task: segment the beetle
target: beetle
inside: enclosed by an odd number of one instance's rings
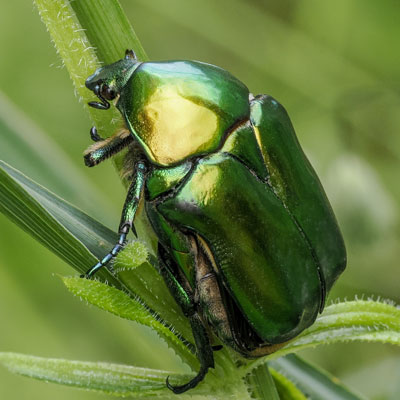
[[[87,104],[92,107],[107,111],[112,100],[123,117],[125,128],[109,138],[103,140],[93,126],[91,136],[95,143],[85,151],[84,159],[87,166],[92,166],[128,147],[127,163],[131,182],[124,205],[119,230],[119,241],[106,256],[83,275],[89,279],[120,252],[133,225],[139,204],[143,200],[147,216],[158,239],[159,270],[172,294],[191,324],[200,368],[198,375],[182,386],[166,385],[175,393],[182,393],[196,386],[214,366],[213,352],[220,346],[211,346],[210,329],[225,344],[247,358],[261,357],[275,351],[312,324],[323,307],[328,292],[346,265],[345,246],[333,212],[319,179],[301,148],[287,113],[281,104],[269,95],[253,96],[245,85],[228,72],[216,66],[196,61],[139,62],[133,50],[127,50],[123,59],[98,69],[86,81],[86,87],[100,99]]]

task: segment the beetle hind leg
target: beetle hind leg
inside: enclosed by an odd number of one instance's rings
[[[186,384],[175,386],[171,385],[167,377],[166,383],[167,387],[176,394],[181,394],[194,387],[203,380],[209,368],[214,368],[214,362],[213,351],[207,331],[197,311],[197,306],[189,289],[185,289],[177,279],[173,273],[174,269],[174,262],[165,249],[159,244],[158,252],[159,256],[159,262],[160,272],[164,279],[171,293],[181,308],[186,317],[188,317],[190,322],[196,347],[196,354],[200,363],[200,369],[196,376]]]
[[[197,384],[203,380],[209,368],[205,369],[201,368],[198,374],[198,375],[186,384],[178,386],[173,386],[169,383],[169,379],[167,376],[166,383],[167,387],[174,393],[177,394],[181,394],[187,391],[188,390],[193,388],[197,386]]]
[[[197,355],[201,365],[200,369],[196,376],[191,380],[185,384],[177,386],[170,385],[168,378],[167,377],[166,383],[167,387],[176,394],[180,394],[186,392],[186,391],[195,387],[202,381],[207,373],[209,368],[214,368],[214,364],[213,351],[209,341],[208,335],[204,326],[200,318],[197,313],[189,318],[191,325],[196,345]]]

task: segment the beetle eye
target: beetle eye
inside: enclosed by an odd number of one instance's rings
[[[106,85],[103,85],[101,89],[101,94],[104,98],[108,100],[112,100],[116,97],[116,93],[115,90]]]

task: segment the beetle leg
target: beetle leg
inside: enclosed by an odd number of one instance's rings
[[[143,191],[146,178],[146,165],[141,161],[137,163],[135,170],[135,176],[133,181],[130,186],[124,205],[122,213],[121,220],[119,227],[119,232],[120,236],[118,241],[109,253],[104,258],[91,268],[83,275],[80,277],[90,278],[100,269],[109,263],[121,250],[126,242],[126,238],[131,228],[136,236],[136,232],[133,223],[139,204]]]
[[[176,394],[180,394],[185,392],[197,386],[197,384],[203,380],[209,368],[214,368],[214,364],[213,351],[211,347],[207,332],[197,312],[193,315],[189,319],[191,326],[196,345],[197,355],[201,365],[200,369],[197,375],[191,380],[187,383],[182,385],[176,386],[172,386],[167,377],[166,383],[167,387]]]
[[[178,281],[172,271],[174,270],[173,260],[168,255],[168,254],[159,243],[159,262],[160,272],[164,279],[171,293],[182,309],[184,314],[188,317],[190,322],[196,347],[196,353],[201,366],[197,375],[187,383],[182,385],[176,386],[171,385],[167,377],[166,383],[167,387],[176,394],[181,394],[194,387],[203,380],[209,368],[214,368],[214,363],[213,350],[205,327],[196,309],[196,305],[193,298],[183,287]]]
[[[90,130],[90,135],[91,139],[95,142],[103,141],[104,139],[99,135],[97,130],[95,126],[93,126]]]
[[[84,161],[86,166],[92,167],[98,164],[108,158],[114,155],[130,144],[133,140],[131,133],[127,129],[123,129],[119,131],[114,135],[108,138],[103,139],[99,136],[95,127],[91,128],[91,136],[95,143],[90,146],[84,153]]]

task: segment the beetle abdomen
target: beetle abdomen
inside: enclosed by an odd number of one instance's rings
[[[245,165],[230,156],[217,153],[199,161],[191,176],[174,197],[167,199],[158,206],[158,210],[172,223],[184,230],[188,229],[202,237],[212,252],[218,269],[217,273],[244,316],[258,335],[268,343],[280,343],[296,336],[315,320],[321,300],[320,283],[316,265],[308,246],[289,214],[272,190],[249,171]]]

